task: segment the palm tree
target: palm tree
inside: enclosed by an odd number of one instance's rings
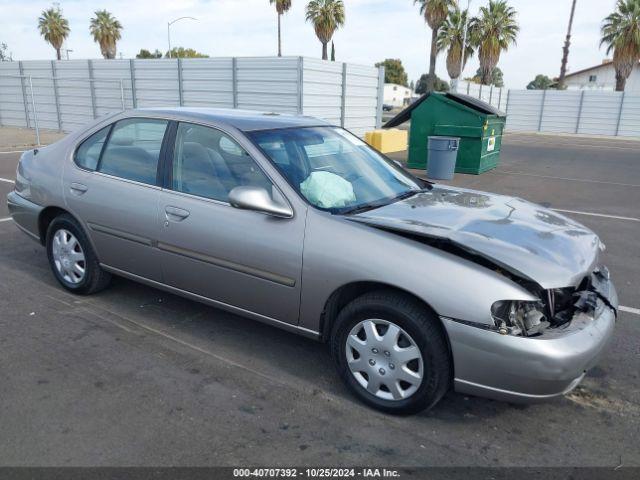
[[[457,0],[414,0],[414,4],[420,5],[420,12],[424,17],[428,25],[432,30],[429,72],[427,82],[427,91],[432,91],[435,83],[436,76],[435,72],[437,52],[437,38],[439,29],[448,16],[450,9],[457,7]]]
[[[515,45],[519,30],[519,26],[516,19],[517,13],[505,0],[489,0],[489,7],[481,7],[479,16],[471,19],[469,28],[472,42],[478,49],[482,84],[487,85],[491,83],[493,70],[497,66],[502,51],[506,51],[511,45]]]
[[[572,5],[565,43],[563,49],[563,54],[562,58],[561,63],[560,75],[558,79],[557,88],[561,90],[565,89],[565,80],[567,69],[570,45],[571,45],[571,35],[572,29],[576,6],[576,0],[572,0]]]
[[[278,56],[280,57],[282,56],[281,41],[281,16],[285,13],[290,9],[292,4],[291,0],[269,0],[271,5],[275,4],[278,17]]]
[[[313,23],[316,35],[322,44],[322,60],[328,60],[327,47],[329,41],[331,41],[334,32],[345,23],[345,12],[344,5],[342,0],[313,0],[308,3],[306,10],[306,20]]]
[[[440,52],[448,49],[446,63],[448,72],[451,79],[457,79],[461,74],[468,59],[473,56],[474,50],[468,35],[466,35],[468,27],[468,12],[456,8],[451,10],[447,18],[439,29],[437,40],[437,50]],[[462,60],[462,45],[465,41],[464,56]]]
[[[116,56],[116,42],[121,39],[121,34],[122,26],[119,21],[112,16],[108,11],[104,10],[95,11],[95,17],[90,20],[90,32],[94,39],[94,41],[100,45],[101,53],[105,59],[114,59]]]
[[[48,42],[53,46],[56,51],[57,60],[61,60],[61,49],[65,39],[67,38],[70,32],[68,21],[62,15],[58,8],[49,8],[48,10],[44,10],[39,18],[38,26],[41,34],[47,42]]]
[[[613,62],[616,73],[616,91],[624,91],[627,79],[640,59],[640,0],[618,0],[615,11],[604,19],[601,30],[602,36],[600,45],[607,44],[607,55],[613,51]]]

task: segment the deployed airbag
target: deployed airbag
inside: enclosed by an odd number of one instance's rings
[[[300,185],[301,192],[312,204],[324,208],[339,208],[344,207],[356,201],[355,194],[351,183],[340,176],[331,172],[319,171],[311,173]]]

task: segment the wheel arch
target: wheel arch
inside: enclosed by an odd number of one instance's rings
[[[44,246],[46,246],[46,237],[49,226],[54,219],[62,215],[68,215],[74,219],[78,226],[84,233],[88,241],[97,256],[97,252],[92,237],[88,234],[87,229],[83,222],[75,215],[67,209],[57,206],[48,206],[41,211],[38,217],[38,228],[40,239],[40,243]]]
[[[453,363],[452,352],[449,337],[445,327],[435,309],[423,299],[411,292],[393,285],[374,281],[359,281],[346,284],[340,287],[333,292],[326,301],[320,321],[320,337],[323,342],[327,342],[329,340],[334,323],[339,313],[348,303],[364,294],[369,292],[382,290],[390,292],[395,292],[402,295],[411,297],[434,315],[447,345],[450,357]]]
[[[48,228],[52,221],[59,216],[63,214],[67,214],[73,216],[69,211],[57,206],[48,206],[41,211],[38,217],[38,230],[40,239],[40,243],[44,246],[46,245],[46,237]]]
[[[40,235],[40,241],[46,249],[48,258],[54,273],[60,284],[66,289],[77,294],[86,295],[94,293],[107,287],[111,278],[111,274],[102,269],[92,238],[88,235],[86,226],[71,212],[64,208],[56,206],[48,206],[39,213],[38,220],[38,228]],[[56,270],[53,264],[51,248],[47,243],[47,235],[52,223],[56,221],[59,217],[64,217],[64,222],[71,224],[80,236],[78,240],[82,249],[84,249],[85,272],[90,272],[76,284],[70,284],[63,279]],[[83,244],[83,238],[86,244]]]

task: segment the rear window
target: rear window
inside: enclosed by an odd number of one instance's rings
[[[84,141],[76,151],[75,160],[76,164],[80,167],[89,170],[95,170],[97,167],[101,152],[108,134],[110,126],[99,131]]]

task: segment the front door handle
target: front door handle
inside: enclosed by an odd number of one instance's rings
[[[180,221],[184,220],[190,215],[189,211],[177,207],[169,206],[165,206],[165,212],[167,220]]]
[[[71,193],[77,195],[81,195],[85,193],[88,189],[86,185],[74,182],[70,184],[70,189]]]

